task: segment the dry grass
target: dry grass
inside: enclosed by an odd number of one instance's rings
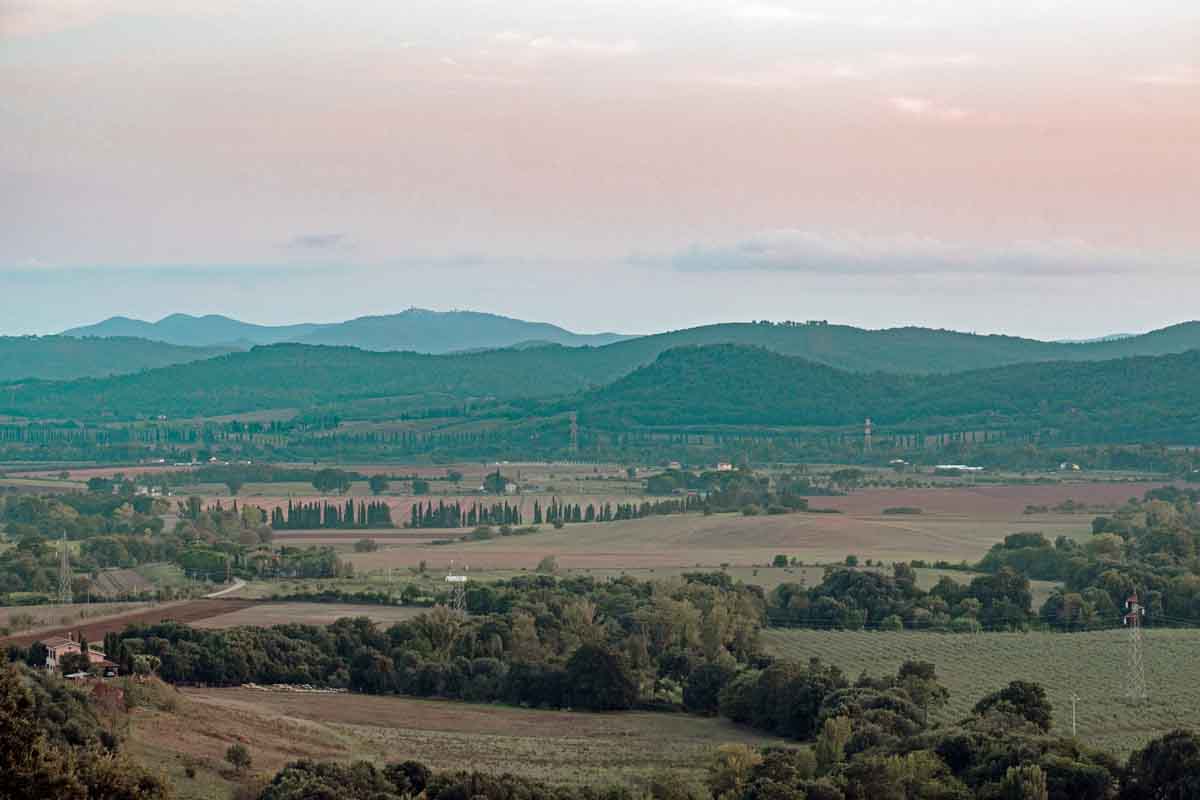
[[[1148,630],[1145,636],[1146,668],[1151,700],[1144,706],[1133,706],[1123,698],[1128,652],[1127,633],[1123,630],[1069,634],[1031,633],[962,635],[915,632],[874,632],[775,630],[764,632],[764,642],[770,653],[801,661],[816,656],[840,667],[853,677],[863,670],[876,674],[892,672],[906,659],[928,660],[936,664],[941,681],[952,691],[951,701],[942,718],[949,721],[967,715],[977,699],[1015,679],[1029,680],[1044,684],[1054,708],[1055,732],[1070,736],[1072,691],[1079,695],[1077,718],[1079,737],[1087,744],[1123,754],[1176,727],[1194,725],[1195,714],[1200,705],[1200,692],[1190,668],[1200,650],[1200,630]]]
[[[1060,534],[1081,539],[1090,536],[1090,518],[1085,515],[1048,515],[1033,517],[1017,514],[994,516],[935,514],[904,516],[837,514],[799,514],[747,517],[736,514],[663,516],[631,521],[567,525],[559,531],[543,525],[539,534],[436,546],[413,544],[386,546],[378,552],[347,555],[357,568],[364,571],[415,566],[425,560],[431,568],[443,568],[452,560],[481,569],[532,569],[545,555],[554,555],[564,568],[612,569],[682,567],[749,566],[767,564],[779,553],[810,563],[841,562],[847,554],[882,560],[975,561],[1007,534],[1024,530],[1040,530],[1052,539]]]
[[[13,633],[34,633],[46,629],[75,623],[85,619],[94,621],[123,615],[150,607],[152,603],[109,603],[57,605],[16,606],[0,607],[0,628],[10,628]]]
[[[184,689],[176,712],[135,711],[130,748],[141,760],[162,766],[183,799],[227,797],[234,779],[221,762],[227,746],[242,741],[251,750],[255,771],[269,773],[298,758],[388,761],[416,759],[436,769],[478,769],[579,784],[620,782],[630,784],[667,768],[684,780],[699,780],[707,753],[720,744],[734,741],[757,746],[780,742],[719,720],[672,714],[642,713],[598,714],[546,711],[393,697],[275,693],[243,689]],[[192,764],[198,774],[194,780],[184,776],[185,764]]]
[[[227,613],[193,622],[193,627],[218,629],[242,626],[269,626],[292,623],[316,625],[328,625],[344,617],[367,617],[380,624],[387,625],[413,617],[427,609],[420,608],[385,606],[380,605],[303,602],[280,602],[258,604]]]

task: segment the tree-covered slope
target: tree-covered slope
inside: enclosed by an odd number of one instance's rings
[[[599,426],[769,425],[810,426],[857,425],[867,416],[884,425],[957,424],[969,419],[977,424],[1032,423],[1109,431],[1124,437],[1173,435],[1196,428],[1200,413],[1194,399],[1200,391],[1200,351],[1157,357],[1142,357],[1096,362],[1049,362],[933,376],[905,376],[883,373],[853,374],[761,349],[725,345],[676,349],[663,354],[654,363],[568,404],[577,406],[588,424]]]
[[[80,418],[170,416],[209,416],[277,408],[302,408],[374,398],[405,397],[434,404],[470,398],[545,398],[600,384],[590,373],[592,362],[587,356],[599,351],[549,347],[436,356],[405,352],[376,352],[344,347],[278,344],[193,363],[105,379],[88,379],[66,382],[28,381],[6,385],[0,393],[0,412],[44,418],[69,417]]]
[[[736,344],[754,346],[851,371],[862,372],[882,371],[907,374],[947,373],[1042,361],[1095,361],[1142,355],[1162,355],[1200,348],[1200,323],[1191,322],[1124,339],[1077,344],[1044,341],[1000,335],[981,335],[917,327],[869,330],[844,325],[804,324],[737,323],[704,326],[641,337],[609,346],[609,351],[631,367],[648,363],[667,349],[689,345]]]
[[[284,344],[119,377],[62,382],[30,381],[9,384],[0,391],[0,413],[43,418],[111,418],[213,416],[276,408],[331,409],[350,419],[368,402],[400,400],[410,408],[456,406],[468,399],[499,399],[537,416],[577,408],[588,427],[669,426],[691,425],[824,426],[857,425],[867,416],[884,425],[952,429],[964,426],[1050,426],[1131,438],[1178,438],[1196,428],[1196,397],[1200,392],[1200,352],[1093,362],[1046,362],[936,375],[849,372],[759,348],[731,345],[675,348],[632,372],[614,347],[577,349],[554,346],[435,356],[401,352],[373,352],[347,348]]]
[[[25,336],[21,337],[0,337],[0,382],[23,379],[66,380],[84,377],[110,376],[205,359],[229,352],[231,348],[219,347],[193,348],[134,338],[80,338],[64,336]]]

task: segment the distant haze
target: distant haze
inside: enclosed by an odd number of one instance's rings
[[[908,324],[1079,341],[1193,319],[1200,288],[1200,2],[1109,0],[646,0],[642,2],[419,0],[405,3],[247,0],[11,0],[0,3],[0,334],[49,333],[119,315],[155,320],[175,311],[224,315],[270,325],[339,320],[408,308],[478,309],[588,332],[651,332],[719,321],[816,318],[875,328]]]

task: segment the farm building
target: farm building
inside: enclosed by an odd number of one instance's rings
[[[51,637],[41,642],[47,648],[46,668],[52,670],[58,669],[60,660],[68,654],[81,654],[81,645],[73,636],[65,637]],[[117,668],[116,664],[107,660],[105,653],[89,645],[88,652],[89,662],[92,666],[107,670]]]

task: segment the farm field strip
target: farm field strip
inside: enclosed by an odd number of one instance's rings
[[[940,680],[951,690],[950,702],[940,716],[944,722],[966,717],[975,703],[987,693],[1018,679],[1043,683],[1054,707],[1055,733],[1070,736],[1070,694],[1078,693],[1078,731],[1082,742],[1124,753],[1167,731],[1191,724],[1200,708],[1200,686],[1196,685],[1192,668],[1200,654],[1200,630],[1147,629],[1145,637],[1146,670],[1151,699],[1144,707],[1133,706],[1122,697],[1128,655],[1127,632],[1116,630],[1070,634],[1028,633],[944,634],[921,632],[868,632],[770,629],[762,633],[765,648],[776,656],[805,661],[814,656],[842,668],[852,680],[864,669],[872,675],[893,672],[908,658],[935,663]]]
[[[573,783],[591,783],[614,780],[629,782],[666,769],[684,778],[700,779],[707,754],[718,745],[733,742],[759,746],[782,742],[717,719],[665,713],[627,712],[608,714],[540,710],[409,698],[356,695],[315,695],[235,689],[186,689],[183,694],[192,705],[207,705],[224,711],[282,720],[293,726],[298,720],[333,731],[357,757],[394,760],[414,758],[436,769],[477,769]]]
[[[123,631],[129,624],[142,623],[157,623],[169,620],[189,624],[211,617],[236,611],[254,604],[259,601],[240,599],[216,599],[187,600],[163,603],[100,619],[89,619],[54,628],[43,629],[35,633],[24,633],[0,639],[0,645],[10,645],[27,646],[38,640],[51,636],[81,635],[94,642],[102,640],[106,633]]]
[[[266,627],[283,624],[294,623],[313,625],[329,625],[344,617],[367,617],[378,624],[385,626],[414,617],[429,609],[416,607],[403,607],[378,605],[305,602],[290,602],[256,603],[239,609],[198,620],[191,624],[198,628],[219,629],[242,626],[257,626]]]
[[[768,564],[777,553],[812,563],[840,562],[849,554],[887,561],[976,561],[1008,534],[1024,530],[1040,530],[1050,539],[1063,534],[1080,540],[1091,536],[1089,515],[1049,515],[1040,517],[956,518],[926,515],[895,523],[890,518],[811,514],[797,514],[747,517],[736,514],[686,514],[607,523],[578,523],[556,530],[544,526],[537,534],[434,546],[402,545],[346,556],[361,571],[417,566],[422,561],[441,569],[452,559],[479,569],[532,569],[544,556],[554,555],[562,567],[615,569],[651,567],[748,566]]]

